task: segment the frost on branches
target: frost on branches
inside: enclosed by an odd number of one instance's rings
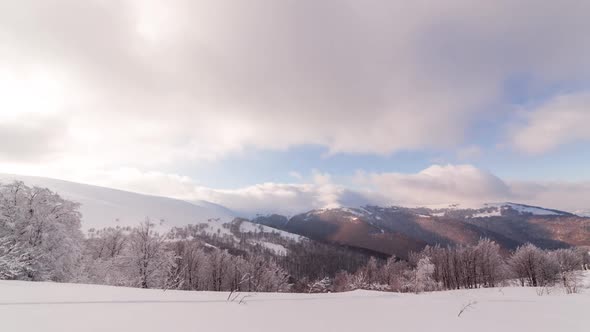
[[[0,185],[0,277],[6,279],[45,280],[63,281],[70,280],[77,273],[76,268],[81,255],[83,236],[80,230],[80,215],[77,204],[63,199],[58,195],[47,189],[26,186],[21,181],[5,185]]]

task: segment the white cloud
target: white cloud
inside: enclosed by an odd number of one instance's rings
[[[373,192],[380,195],[382,204],[397,204],[411,206],[454,204],[458,203],[466,206],[476,206],[484,203],[509,201],[558,209],[570,212],[588,210],[590,205],[587,199],[590,195],[590,182],[586,181],[575,182],[555,181],[506,181],[489,172],[470,165],[434,165],[415,174],[393,173],[374,173],[370,174],[362,173],[357,174],[357,184],[372,187]]]
[[[561,94],[540,105],[528,111],[526,115],[525,123],[518,127],[514,128],[512,139],[514,145],[521,150],[533,154],[543,153],[556,148],[563,144],[579,141],[590,141],[590,130],[588,130],[590,123],[590,92],[579,92],[581,93]]]
[[[515,181],[510,183],[511,188],[524,203],[546,207],[552,207],[572,212],[579,211],[590,211],[590,202],[587,197],[590,197],[590,181],[571,182],[561,181],[553,181],[531,182]]]
[[[325,145],[331,152],[387,154],[400,150],[447,147],[462,144],[464,130],[482,107],[499,101],[503,83],[515,73],[527,72],[541,85],[568,80],[583,80],[589,78],[588,2],[493,1],[474,5],[471,1],[457,0],[431,3],[383,1],[252,1],[87,1],[61,0],[49,2],[24,0],[0,3],[0,67],[28,75],[7,98],[0,98],[0,110],[11,109],[11,105],[28,109],[20,121],[36,120],[48,108],[67,125],[60,137],[67,142],[56,151],[48,150],[55,165],[155,168],[162,164],[219,158],[252,147],[263,149],[282,149],[301,144]],[[37,140],[40,152],[45,140]],[[50,73],[50,80],[41,79]]]
[[[434,2],[310,0],[290,1],[160,0],[96,1],[55,0],[50,2],[22,0],[0,2],[0,171],[41,175],[187,199],[206,199],[244,211],[284,211],[292,213],[312,208],[369,202],[421,204],[454,201],[514,199],[551,206],[584,208],[587,183],[512,183],[469,165],[434,166],[415,174],[383,173],[362,175],[365,191],[352,190],[338,184],[328,175],[316,171],[306,185],[269,183],[230,190],[206,189],[185,176],[149,170],[180,169],[176,165],[204,159],[216,159],[251,148],[278,150],[305,144],[322,145],[331,152],[389,154],[397,151],[428,148],[458,148],[458,159],[470,160],[482,153],[476,146],[465,145],[465,130],[480,113],[501,107],[504,83],[525,72],[535,93],[557,84],[588,82],[590,78],[590,41],[588,37],[590,2],[570,0],[540,3],[533,0],[479,2],[456,0]],[[555,98],[526,112],[524,123],[516,127],[510,142],[522,151],[542,153],[565,143],[590,139],[588,132],[590,98],[587,93],[575,93]],[[307,182],[299,174],[290,174],[301,182]]]
[[[406,205],[432,205],[454,203],[476,203],[506,200],[514,197],[509,186],[502,180],[490,173],[470,165],[434,165],[415,174],[393,173],[377,173],[360,175],[359,182],[372,186],[377,191],[390,199],[392,203]]]
[[[202,200],[216,203],[231,209],[243,216],[253,216],[257,214],[277,213],[291,215],[308,211],[312,209],[337,207],[342,206],[353,207],[371,204],[385,206],[393,205],[412,206],[459,204],[466,206],[472,206],[484,203],[509,201],[571,211],[588,210],[590,206],[587,199],[590,195],[590,182],[579,182],[505,181],[489,172],[470,165],[434,165],[416,173],[372,173],[358,172],[354,177],[355,188],[335,183],[329,174],[315,171],[311,182],[299,184],[265,183],[234,189],[217,189],[202,186],[187,176],[134,169],[122,169],[104,172],[92,177],[81,174],[72,174],[69,180],[147,194],[177,198],[192,201]]]

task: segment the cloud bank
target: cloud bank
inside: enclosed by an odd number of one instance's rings
[[[590,123],[590,92],[582,92],[580,93],[572,93],[559,95],[532,109],[527,112],[524,123],[514,129],[513,142],[516,147],[531,154],[538,154],[553,150],[564,144],[574,142],[590,142],[590,130],[588,130]]]
[[[0,99],[0,128],[11,122],[54,121],[62,129],[39,132],[39,139],[14,143],[23,148],[3,150],[5,162],[23,162],[22,151],[35,151],[59,165],[151,168],[180,161],[221,158],[249,147],[279,150],[303,144],[323,145],[332,153],[388,154],[404,150],[463,146],[466,128],[491,106],[501,106],[506,82],[525,72],[534,91],[565,81],[577,82],[589,79],[589,2],[569,0],[559,2],[517,1],[496,1],[474,5],[472,1],[454,0],[441,2],[355,1],[271,1],[177,0],[79,1],[69,0],[33,1],[6,1],[0,4]],[[570,130],[583,113],[573,110],[564,118],[549,109],[583,109],[588,97],[581,97],[563,97],[531,113],[526,127],[513,140],[517,148],[533,152],[544,151],[559,143],[588,137],[578,130]],[[538,134],[555,121],[559,123],[557,130],[550,130],[557,143]],[[58,142],[46,148],[45,141]]]
[[[113,173],[103,173],[97,178],[80,178],[80,182],[95,184],[105,184],[109,187],[136,192],[177,198],[189,201],[197,201],[202,200],[222,205],[244,216],[250,217],[259,214],[277,213],[291,215],[319,208],[348,207],[364,206],[368,204],[386,206],[392,205],[411,206],[443,206],[451,204],[460,204],[467,207],[478,206],[483,203],[510,201],[564,210],[572,212],[590,209],[587,199],[590,194],[590,182],[540,182],[506,181],[485,170],[469,165],[433,165],[417,173],[358,173],[350,178],[358,186],[353,189],[333,182],[329,174],[317,173],[305,183],[265,183],[234,189],[218,189],[201,186],[187,177],[156,172],[141,172],[135,169],[128,169]]]

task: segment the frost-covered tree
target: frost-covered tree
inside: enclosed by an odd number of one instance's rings
[[[57,194],[45,188],[29,187],[20,181],[5,185],[0,185],[0,240],[11,248],[17,248],[22,253],[21,258],[26,257],[25,269],[18,273],[18,278],[40,280],[68,281],[75,277],[81,256],[83,235],[80,229],[81,214],[78,212],[79,204],[63,199]]]
[[[329,291],[331,286],[332,282],[329,277],[325,277],[325,278],[318,280],[315,281],[310,284],[309,287],[308,293],[325,293]]]
[[[390,290],[395,291],[403,291],[403,279],[405,274],[409,267],[407,262],[398,260],[394,257],[387,259],[386,264],[382,267],[383,282],[388,285]]]
[[[176,288],[188,290],[208,290],[210,265],[208,256],[203,247],[202,243],[193,239],[187,239],[183,240],[176,240],[169,244],[169,246],[173,253],[175,261],[175,267],[178,274],[182,281],[178,284]]]
[[[578,291],[578,287],[581,280],[581,271],[583,264],[583,257],[574,249],[559,249],[549,253],[549,257],[558,268],[559,278],[563,287],[567,293],[575,293]]]
[[[5,240],[0,243],[0,279],[16,279],[24,273],[27,269],[29,267],[30,259],[26,251],[24,250],[17,244]]]
[[[496,243],[488,239],[481,239],[475,247],[474,250],[476,258],[476,271],[477,277],[475,278],[478,284],[487,287],[495,287],[500,281],[504,279],[506,272],[504,260],[500,253],[500,246]]]
[[[436,283],[432,277],[434,270],[434,264],[431,263],[430,258],[426,256],[422,258],[418,261],[417,266],[414,272],[412,283],[413,283],[413,291],[417,293],[425,291],[431,291],[436,289]]]
[[[100,230],[91,229],[88,233],[87,246],[88,253],[95,259],[105,259],[114,258],[122,254],[128,240],[128,236],[130,232],[130,228],[124,228],[116,226],[118,227],[110,227]]]
[[[129,267],[127,257],[123,255],[126,249],[132,228],[110,227],[100,230],[91,229],[85,242],[84,257],[82,262],[81,271],[76,281],[87,283],[92,283],[122,286],[128,286],[133,285],[127,276]]]
[[[517,248],[517,249],[512,255],[509,260],[509,265],[516,278],[518,278],[522,286],[528,285],[533,287],[550,285],[555,282],[558,272],[558,268],[555,260],[553,260],[541,249],[531,244],[527,244]]]
[[[211,282],[212,286],[212,290],[216,291],[220,291],[225,290],[230,288],[229,285],[231,283],[228,272],[230,267],[229,263],[231,259],[231,255],[225,250],[214,250],[209,257],[209,275]]]
[[[174,263],[174,258],[172,253],[166,249],[165,237],[161,235],[154,230],[154,224],[148,219],[133,230],[129,236],[129,241],[124,254],[124,259],[127,263],[129,268],[127,272],[131,284],[142,288],[159,287],[163,287],[167,276]]]
[[[335,276],[333,282],[333,290],[336,292],[343,292],[352,290],[350,284],[351,276],[348,272],[344,271],[339,271]]]

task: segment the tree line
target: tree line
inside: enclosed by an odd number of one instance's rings
[[[590,267],[588,250],[570,248],[547,251],[530,244],[521,246],[511,253],[505,252],[493,241],[482,239],[474,246],[429,246],[420,252],[411,254],[407,261],[395,258],[383,259],[366,253],[304,239],[297,241],[266,232],[239,232],[239,220],[225,226],[233,231],[229,234],[203,232],[207,224],[189,225],[159,234],[157,225],[147,220],[134,227],[110,227],[82,234],[78,205],[45,188],[29,187],[20,182],[0,185],[0,279],[41,280],[103,284],[147,288],[244,292],[334,292],[364,289],[405,292],[415,292],[467,288],[493,287],[514,283],[523,286],[543,287],[560,284],[569,292],[577,292],[579,271]],[[285,253],[278,253],[260,244],[265,239],[286,248]]]
[[[488,239],[482,239],[474,246],[428,246],[420,252],[411,253],[408,261],[397,260],[393,257],[384,262],[372,259],[363,267],[353,274],[341,272],[330,282],[325,282],[323,288],[317,287],[316,291],[345,291],[355,289],[368,289],[404,292],[414,292],[508,286],[514,285],[536,287],[562,286],[568,294],[577,292],[580,285],[581,271],[590,269],[590,256],[587,248],[567,248],[552,250],[544,250],[532,244],[526,244],[509,253],[503,251],[498,244]]]

